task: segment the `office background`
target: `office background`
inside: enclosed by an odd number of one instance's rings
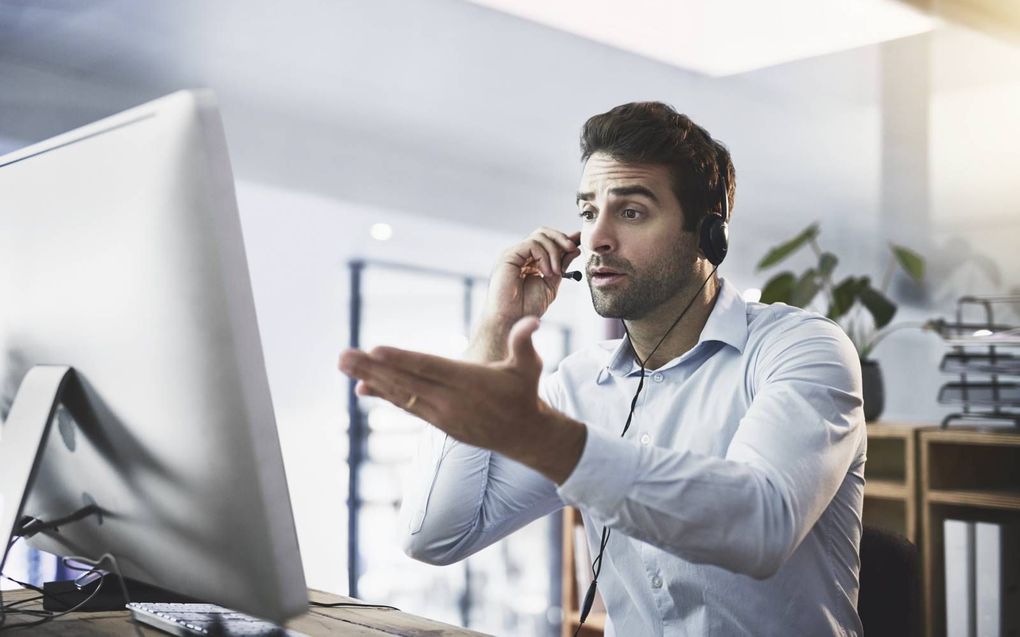
[[[308,582],[327,591],[348,592],[348,383],[334,365],[350,334],[350,260],[413,265],[419,272],[367,267],[364,283],[363,344],[389,343],[454,355],[464,343],[465,322],[485,296],[483,284],[465,301],[463,277],[484,277],[499,252],[541,224],[571,230],[578,225],[572,199],[579,174],[576,137],[585,118],[624,101],[655,99],[670,102],[729,145],[738,175],[730,255],[721,272],[743,290],[759,288],[769,275],[754,268],[768,248],[818,220],[822,246],[840,257],[839,273],[880,276],[889,258],[888,242],[906,245],[928,259],[927,281],[919,290],[898,274],[890,294],[900,305],[897,321],[949,316],[961,294],[1020,293],[1020,191],[1015,174],[1020,156],[1020,39],[1016,22],[988,23],[920,13],[894,0],[808,3],[775,3],[772,21],[757,15],[752,2],[700,3],[627,3],[640,22],[701,44],[698,70],[465,0],[397,1],[183,2],[0,0],[0,154],[185,87],[211,86],[219,97],[234,169],[265,354]],[[361,516],[359,594],[415,612],[493,632],[555,629],[555,532],[546,521],[464,567],[437,568],[414,565],[401,555],[391,513],[417,424],[371,403],[366,406],[373,435],[367,458],[381,463],[361,473],[362,498],[391,503]],[[905,329],[875,350],[886,380],[886,418],[936,423],[949,409],[936,403],[942,343],[930,333]],[[574,348],[604,335],[607,327],[593,313],[584,287],[565,283],[564,297],[553,307],[543,348],[548,363],[561,356],[564,325]]]

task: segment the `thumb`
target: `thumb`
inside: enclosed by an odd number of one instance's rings
[[[540,327],[540,320],[534,316],[527,316],[518,320],[511,329],[508,339],[510,358],[510,364],[520,367],[535,367],[540,373],[541,367],[541,359],[535,349],[531,339],[533,334]]]

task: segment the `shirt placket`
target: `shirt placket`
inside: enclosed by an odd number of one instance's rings
[[[646,408],[662,399],[662,395],[670,381],[671,375],[676,373],[676,366],[667,370],[647,373],[645,379],[645,385],[640,398],[634,422],[636,426],[635,439],[640,446],[651,447],[655,437],[652,428],[660,414],[652,413]],[[638,543],[642,562],[645,572],[645,580],[657,610],[657,617],[661,630],[662,618],[668,614],[673,605],[666,579],[666,569],[661,560],[662,552],[645,543]]]

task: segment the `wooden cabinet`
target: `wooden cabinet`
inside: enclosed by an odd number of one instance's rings
[[[942,637],[945,633],[945,572],[943,534],[943,523],[946,518],[1020,524],[1020,433],[1007,429],[980,430],[968,428],[923,430],[919,433],[923,564],[925,619],[929,636]]]
[[[865,491],[863,509],[863,519],[865,524],[889,530],[904,536],[915,544],[919,546],[919,487],[917,477],[917,440],[920,429],[919,425],[876,423],[867,426],[868,438],[867,462],[865,466]]]

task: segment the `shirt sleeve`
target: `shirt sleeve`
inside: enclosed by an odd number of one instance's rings
[[[581,507],[608,526],[692,562],[711,564],[760,578],[772,576],[797,547],[836,494],[855,459],[864,432],[858,356],[840,327],[822,317],[809,317],[780,332],[758,351],[758,359],[751,372],[755,394],[723,458],[679,450],[641,446],[589,427],[586,445],[576,469],[558,489],[564,503]],[[614,467],[614,480],[606,480],[606,466]]]
[[[444,565],[458,561],[490,545],[529,523],[562,507],[554,483],[531,468],[493,452],[459,442],[431,425],[426,425],[401,507],[401,522],[405,529],[404,550],[411,557],[431,564]],[[554,407],[558,404],[558,378],[556,373],[542,378],[538,396]]]

